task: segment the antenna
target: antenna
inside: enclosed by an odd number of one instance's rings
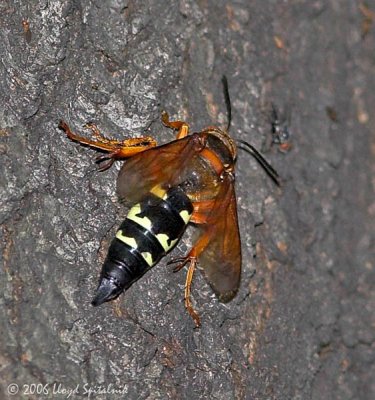
[[[247,142],[242,140],[238,140],[238,142],[246,147],[237,146],[241,149],[252,155],[256,160],[262,167],[274,182],[277,186],[280,186],[279,177],[278,173],[259,152],[258,150]]]
[[[227,79],[225,75],[223,75],[222,78],[223,89],[224,97],[226,105],[227,111],[227,120],[228,118],[227,127],[227,133],[229,130],[231,125],[232,115],[232,111],[230,98]]]

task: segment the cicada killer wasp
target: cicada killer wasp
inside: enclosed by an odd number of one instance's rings
[[[95,140],[86,139],[73,133],[65,122],[61,121],[60,126],[71,140],[109,153],[99,158],[100,162],[107,161],[100,169],[105,170],[112,164],[113,160],[127,158],[119,173],[117,180],[118,197],[132,206],[126,218],[119,228],[109,248],[107,257],[102,268],[99,284],[92,304],[96,306],[113,299],[128,288],[172,249],[181,237],[190,222],[198,227],[199,236],[192,249],[183,257],[173,259],[167,264],[176,264],[175,271],[188,266],[185,289],[185,307],[198,327],[201,320],[191,304],[190,291],[194,271],[198,266],[221,302],[229,302],[235,295],[239,286],[241,267],[241,247],[235,195],[235,165],[238,146],[228,133],[231,117],[231,111],[227,82],[224,76],[223,81],[228,114],[228,127],[223,130],[216,127],[209,127],[199,132],[189,134],[189,125],[183,121],[171,121],[167,113],[162,112],[162,121],[165,126],[178,132],[175,140],[160,146],[150,137],[131,139],[121,142],[107,139],[101,135],[94,126],[90,126],[96,136]],[[278,174],[252,145],[240,140],[243,149],[251,153],[274,181],[278,182]]]

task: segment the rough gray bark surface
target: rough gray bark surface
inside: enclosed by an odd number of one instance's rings
[[[35,0],[0,2],[0,118],[1,186],[0,209],[2,261],[0,288],[0,398],[67,398],[68,390],[76,390],[76,398],[88,398],[88,389],[100,391],[96,399],[375,399],[374,261],[374,158],[375,58],[374,1],[366,1],[368,8],[353,1],[167,1]],[[243,254],[242,282],[238,296],[226,306],[219,303],[198,273],[193,284],[193,300],[202,320],[202,327],[196,330],[183,305],[184,271],[174,275],[164,260],[115,302],[95,309],[90,304],[109,242],[127,210],[116,201],[115,180],[119,165],[99,174],[94,164],[95,151],[71,143],[57,127],[62,117],[79,133],[89,135],[82,125],[94,121],[103,132],[118,139],[148,133],[164,144],[174,135],[160,124],[161,109],[188,121],[194,130],[225,123],[226,115],[220,80],[224,72],[228,77],[233,105],[232,136],[259,147],[284,180],[278,189],[246,153],[239,153],[236,185]],[[270,102],[290,112],[291,152],[281,153],[270,143]],[[192,244],[189,231],[172,255],[183,255]],[[8,392],[10,383],[18,384],[20,392],[12,397]],[[38,391],[32,384],[45,384],[45,394],[28,393]],[[27,19],[30,31],[21,23]]]

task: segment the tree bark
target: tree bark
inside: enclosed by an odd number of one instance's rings
[[[374,73],[375,3],[304,1],[295,2],[235,1],[86,1],[60,0],[46,1],[0,2],[1,61],[0,106],[1,195],[0,202],[2,260],[0,287],[1,340],[0,344],[2,398],[66,398],[70,391],[83,398],[96,395],[96,399],[375,399],[374,305],[374,139],[375,77]],[[115,184],[120,164],[101,174],[94,165],[96,152],[69,141],[57,124],[64,118],[79,135],[91,135],[82,125],[93,121],[105,135],[118,139],[148,134],[165,144],[175,136],[160,124],[160,114],[165,108],[172,118],[185,119],[196,132],[210,125],[225,127],[227,117],[221,82],[223,73],[228,78],[233,110],[231,136],[253,143],[277,170],[283,183],[279,189],[249,155],[240,151],[236,168],[236,186],[243,257],[241,288],[235,299],[227,305],[219,303],[199,272],[193,283],[193,301],[203,323],[197,330],[183,305],[184,270],[174,275],[164,259],[115,302],[94,309],[90,304],[108,246],[127,209],[116,199]],[[272,106],[278,110],[281,129],[287,127],[289,151],[284,151],[272,135]],[[190,228],[171,256],[184,255],[192,245],[193,232]],[[18,394],[11,396],[12,384],[18,384]]]

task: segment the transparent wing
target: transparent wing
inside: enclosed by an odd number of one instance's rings
[[[177,185],[183,181],[194,157],[198,154],[199,150],[198,142],[199,138],[197,135],[190,135],[185,138],[171,142],[165,145],[159,146],[138,154],[126,161],[120,171],[117,180],[117,190],[119,198],[124,201],[131,203],[135,203],[139,201],[154,188],[158,186],[163,189]]]
[[[235,295],[239,287],[241,268],[241,247],[238,223],[235,191],[232,180],[228,177],[223,183],[214,204],[213,208],[208,217],[206,224],[201,225],[203,241],[207,244],[198,256],[199,268],[202,269],[205,278],[212,288],[218,297],[220,301],[225,302],[230,301]]]

